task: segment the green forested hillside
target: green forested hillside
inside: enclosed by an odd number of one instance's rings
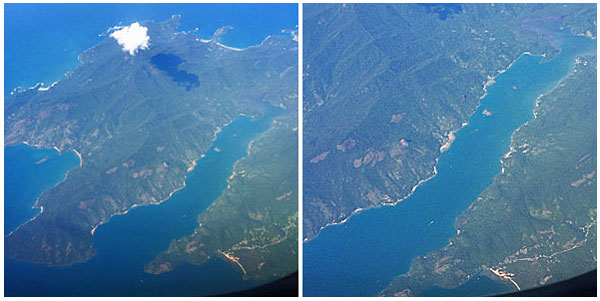
[[[298,157],[296,117],[275,120],[271,129],[251,144],[247,157],[237,162],[233,173],[228,181],[228,187],[218,199],[204,212],[198,218],[199,226],[192,235],[173,241],[167,251],[158,255],[156,259],[146,266],[146,271],[152,273],[161,273],[172,269],[183,262],[200,264],[214,256],[219,256],[239,266],[245,278],[260,279],[268,279],[284,276],[297,270],[298,222],[298,171],[296,163]]]
[[[596,56],[577,59],[575,70],[553,90],[538,100],[539,105],[535,110],[536,118],[515,132],[512,139],[511,151],[502,161],[503,171],[471,206],[456,221],[457,234],[444,248],[416,258],[407,274],[394,280],[381,294],[386,295],[418,295],[431,286],[454,288],[479,274],[514,285],[514,290],[535,287],[563,280],[588,272],[597,265],[597,235],[596,114],[597,108],[596,65],[597,61]]]

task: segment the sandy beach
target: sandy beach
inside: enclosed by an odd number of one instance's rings
[[[217,250],[217,252],[228,260],[238,265],[244,274],[248,274],[247,273],[245,269],[241,263],[239,262],[239,258],[234,256],[233,255],[223,251]]]
[[[452,143],[455,139],[454,131],[452,131],[448,133],[448,139],[446,143],[440,147],[440,152],[444,152],[448,150],[450,147]]]

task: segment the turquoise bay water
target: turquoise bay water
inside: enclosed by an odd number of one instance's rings
[[[10,296],[183,296],[208,295],[240,290],[260,285],[265,282],[243,280],[241,272],[237,266],[219,259],[213,259],[201,266],[186,265],[160,275],[146,274],[143,269],[158,253],[167,250],[171,240],[191,234],[197,225],[197,216],[209,206],[226,187],[226,179],[232,172],[234,163],[245,156],[250,142],[268,129],[274,116],[281,111],[267,110],[264,117],[253,122],[249,117],[239,117],[220,132],[205,157],[198,160],[198,166],[187,176],[185,188],[173,194],[171,198],[162,204],[137,207],[125,215],[114,216],[109,222],[98,227],[94,235],[94,246],[99,253],[87,262],[66,268],[52,268],[5,259],[5,295]],[[39,179],[36,170],[28,167],[39,157],[51,151],[36,149],[22,145],[7,148],[6,153],[22,160],[6,160],[5,165],[9,170],[22,169],[23,178]],[[6,186],[6,191],[14,195],[29,193],[16,188]],[[72,167],[68,158],[55,158],[62,167]],[[62,178],[67,168],[53,170],[56,177]],[[28,157],[21,153],[35,153]],[[11,203],[11,199],[6,198],[4,203]],[[51,184],[49,179],[42,187]]]
[[[43,82],[47,85],[63,78],[65,72],[72,70],[78,65],[77,56],[104,38],[97,36],[113,26],[124,25],[149,20],[160,22],[168,19],[175,14],[182,15],[181,24],[178,30],[187,31],[197,28],[199,38],[210,39],[215,31],[222,26],[230,26],[234,28],[219,38],[224,45],[241,48],[259,44],[269,35],[280,34],[283,29],[292,30],[297,29],[297,4],[146,4],[20,4],[10,3],[4,5],[4,48],[5,61],[4,94],[6,98],[15,87],[29,88],[39,82]]]
[[[532,110],[539,95],[549,90],[572,70],[576,56],[583,53],[595,53],[595,41],[562,33],[564,39],[560,54],[541,64],[542,57],[526,55],[522,56],[504,73],[496,77],[496,83],[488,87],[488,93],[466,126],[456,133],[456,139],[449,150],[441,154],[437,167],[438,175],[419,187],[411,197],[392,207],[382,207],[359,212],[343,224],[325,228],[316,238],[303,244],[303,284],[305,296],[366,296],[376,294],[388,285],[393,278],[407,272],[413,258],[444,247],[456,232],[454,225],[455,218],[464,211],[493,180],[501,168],[499,159],[509,150],[510,137],[517,128],[533,118]],[[479,287],[478,294],[483,295],[505,289],[501,283],[495,285],[488,281],[467,284],[472,288]],[[450,290],[429,290],[427,294],[451,295],[465,288],[459,288],[454,293]],[[485,108],[494,114],[488,117],[482,114]]]

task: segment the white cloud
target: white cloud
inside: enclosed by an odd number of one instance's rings
[[[147,34],[148,28],[140,25],[137,21],[129,26],[120,27],[120,29],[115,31],[110,34],[110,37],[115,38],[119,44],[123,47],[123,51],[127,51],[133,56],[140,49],[148,49],[149,41],[150,38]]]

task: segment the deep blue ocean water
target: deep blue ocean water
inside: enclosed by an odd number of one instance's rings
[[[4,259],[4,288],[6,296],[186,296],[209,295],[255,287],[265,281],[245,281],[238,266],[216,258],[200,266],[184,265],[170,272],[159,275],[146,274],[143,269],[158,253],[167,250],[171,240],[190,234],[197,225],[197,216],[217,198],[226,186],[226,179],[232,173],[234,163],[246,155],[248,143],[267,130],[272,120],[281,111],[268,109],[262,118],[254,121],[247,117],[239,117],[219,134],[204,158],[199,158],[197,167],[187,176],[185,188],[177,192],[167,201],[159,205],[135,207],[125,215],[114,216],[109,222],[98,227],[94,235],[94,246],[99,252],[90,261],[65,268],[50,267]],[[134,22],[148,20],[163,21],[175,14],[182,14],[180,30],[191,30],[197,27],[199,38],[209,39],[218,28],[227,25],[235,27],[220,39],[224,45],[242,48],[258,44],[269,35],[278,34],[284,29],[297,29],[297,4],[202,4],[88,4],[84,5],[58,4],[5,4],[5,96],[16,86],[29,87],[38,82],[51,83],[62,78],[64,73],[76,67],[78,54],[105,38],[97,36],[115,25],[128,25]],[[54,150],[19,145],[5,148],[5,234],[39,213],[31,207],[41,192],[63,180],[68,170],[79,166],[79,159],[72,151],[59,156]],[[48,161],[34,164],[47,156]],[[216,146],[222,151],[214,152]]]
[[[111,27],[117,25],[128,25],[132,23],[146,20],[165,21],[175,14],[182,15],[181,24],[178,30],[187,31],[197,28],[199,38],[210,39],[215,31],[222,26],[230,26],[234,28],[219,38],[224,45],[241,48],[259,44],[269,35],[280,34],[283,29],[292,30],[297,29],[297,4],[106,4],[11,4],[4,4],[4,12],[5,98],[16,87],[28,88],[41,81],[48,85],[63,78],[65,72],[72,70],[78,65],[77,56],[104,38],[98,36]]]
[[[563,33],[561,53],[541,64],[542,57],[526,55],[522,56],[504,73],[496,77],[496,83],[487,88],[488,93],[465,127],[456,133],[456,138],[449,150],[441,154],[437,167],[438,175],[418,188],[413,195],[397,205],[376,208],[359,212],[343,224],[325,228],[316,238],[303,244],[303,288],[305,296],[367,296],[376,294],[387,286],[392,279],[407,272],[413,258],[446,246],[449,238],[455,235],[454,221],[492,182],[495,175],[501,172],[500,158],[509,150],[510,137],[516,129],[532,118],[536,98],[541,94],[548,91],[572,70],[576,56],[581,53],[595,52],[595,41]],[[497,292],[504,285],[483,281],[478,291],[480,295]],[[426,293],[451,295],[453,291],[437,289]],[[488,117],[482,114],[485,108],[494,114]]]

